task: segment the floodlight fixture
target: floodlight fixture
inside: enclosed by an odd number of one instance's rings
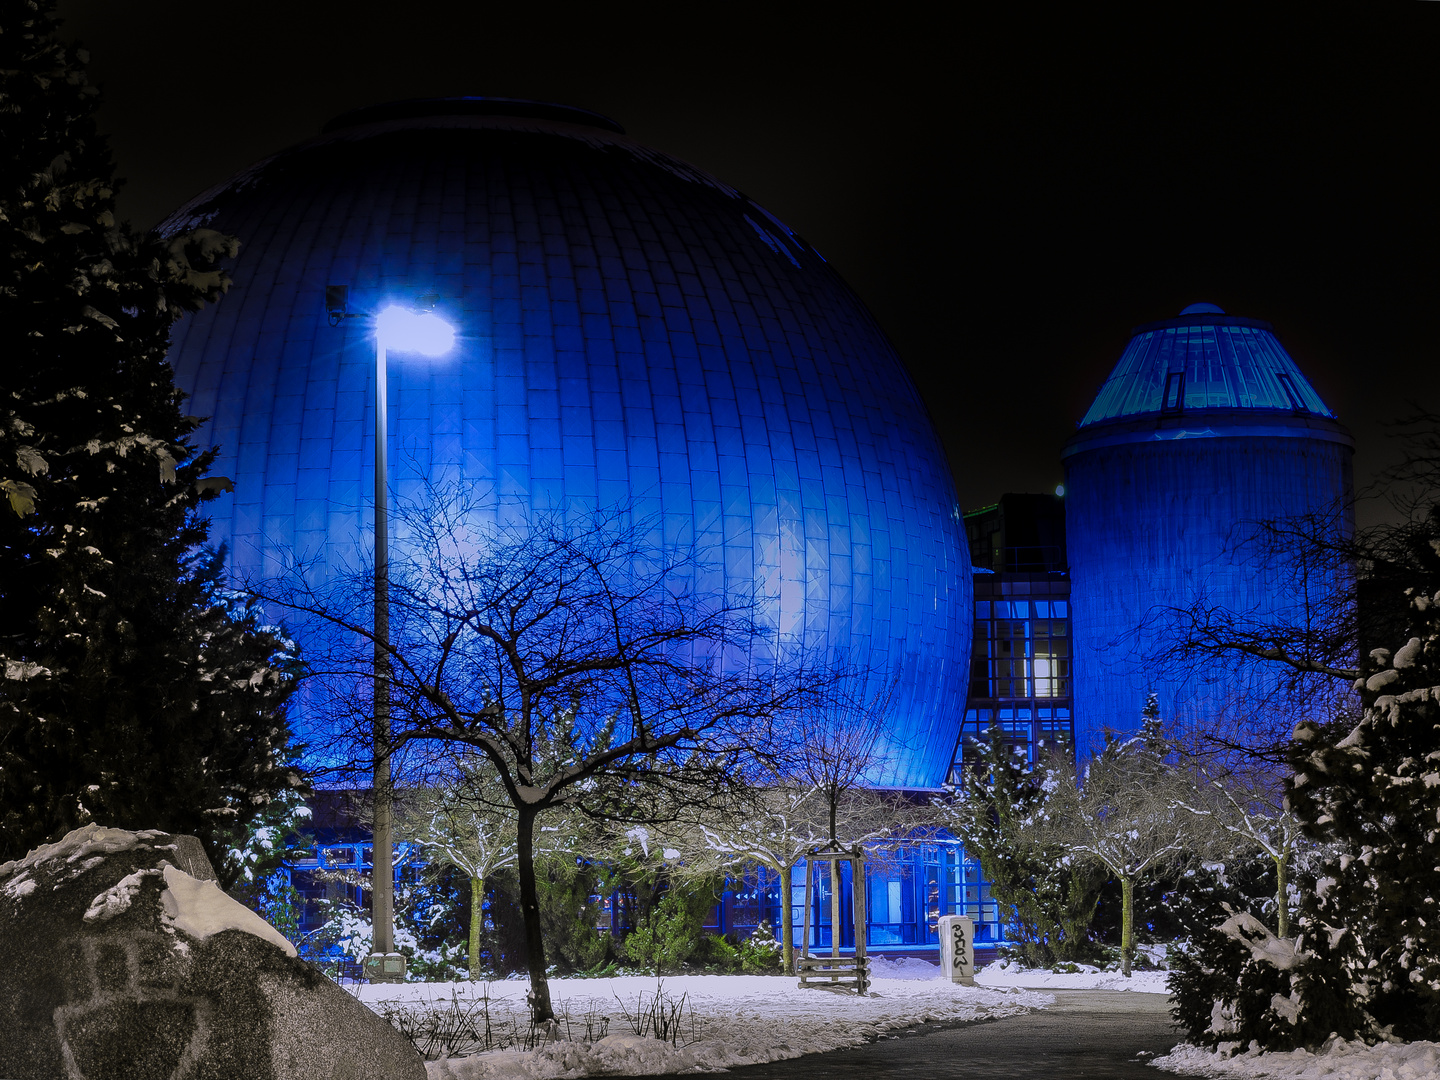
[[[427,356],[441,356],[454,347],[455,329],[442,318],[430,311],[418,311],[397,305],[391,305],[380,311],[376,318],[377,345],[383,350],[418,353]]]
[[[348,286],[342,285],[327,285],[325,291],[325,300],[327,315],[331,326],[338,326],[341,320],[348,316]]]

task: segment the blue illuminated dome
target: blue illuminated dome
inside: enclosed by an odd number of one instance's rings
[[[1220,665],[1186,670],[1156,662],[1165,612],[1201,603],[1259,619],[1287,614],[1298,599],[1258,561],[1247,541],[1260,523],[1311,515],[1348,529],[1353,442],[1265,322],[1226,314],[1211,303],[1188,306],[1179,317],[1139,326],[1064,451],[1067,543],[1072,579],[1077,737],[1081,748],[1095,744],[1104,728],[1120,731],[1136,729],[1147,692],[1157,693],[1163,718],[1193,727],[1211,723],[1224,711],[1238,717],[1267,695],[1276,678],[1257,668],[1246,673]]]
[[[454,99],[380,106],[334,120],[320,137],[265,160],[179,209],[161,229],[214,228],[241,239],[229,294],[177,326],[170,358],[191,411],[210,418],[198,437],[221,448],[216,470],[235,479],[235,492],[214,504],[213,541],[227,543],[235,574],[272,574],[293,556],[343,566],[370,541],[374,415],[373,340],[365,319],[327,323],[325,286],[346,284],[350,310],[365,311],[435,293],[435,312],[458,330],[456,349],[438,360],[394,355],[388,365],[392,480],[401,496],[424,477],[472,484],[506,507],[532,513],[583,503],[663,519],[667,544],[693,542],[717,564],[727,592],[764,598],[782,636],[875,666],[898,684],[883,783],[934,787],[944,780],[960,724],[970,635],[970,563],[948,465],[914,385],[874,319],[818,252],[767,211],[725,183],[626,137],[615,122],[580,109],[491,99]]]

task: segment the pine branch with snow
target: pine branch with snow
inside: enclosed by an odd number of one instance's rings
[[[63,43],[53,2],[0,1],[0,265],[0,593],[0,859],[88,821],[199,834],[217,865],[224,867],[223,830],[247,824],[295,780],[282,708],[296,675],[294,651],[261,627],[253,611],[225,595],[219,555],[202,550],[208,534],[203,505],[228,483],[206,475],[213,454],[190,443],[198,421],[185,415],[165,357],[173,321],[226,287],[222,260],[235,250],[234,241],[215,235],[156,239],[116,222],[114,166],[93,121],[98,98],[85,77],[86,54]]]

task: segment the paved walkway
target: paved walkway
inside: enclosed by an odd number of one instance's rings
[[[820,1080],[824,1078],[923,1080],[1166,1080],[1179,1074],[1161,1072],[1146,1064],[1181,1040],[1169,1017],[1169,999],[1165,995],[1127,992],[1046,990],[1057,998],[1055,1005],[1015,1017],[960,1024],[920,1025],[915,1033],[848,1050],[809,1055],[786,1061],[731,1069],[728,1075],[738,1080]]]

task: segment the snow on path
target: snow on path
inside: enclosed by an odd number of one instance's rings
[[[1168,994],[1166,983],[1169,971],[1135,971],[1128,978],[1118,972],[1106,972],[1090,965],[1079,964],[1080,971],[1075,973],[1058,973],[1044,969],[1029,969],[1014,961],[1003,960],[986,966],[976,974],[977,985],[995,988],[1016,987],[1048,989],[1105,990]]]
[[[1168,1055],[1151,1063],[1163,1070],[1220,1078],[1263,1078],[1267,1080],[1434,1080],[1440,1076],[1440,1043],[1427,1041],[1407,1044],[1366,1046],[1362,1043],[1338,1040],[1326,1050],[1316,1053],[1298,1050],[1287,1053],[1249,1052],[1229,1058],[1189,1045],[1178,1046]]]
[[[1054,998],[1031,991],[960,986],[939,979],[936,965],[886,961],[869,998],[798,989],[794,977],[694,975],[664,979],[663,994],[674,1002],[683,994],[698,1026],[698,1039],[678,1046],[633,1034],[620,1011],[621,1002],[633,1014],[640,998],[655,994],[655,978],[552,979],[549,986],[556,1011],[570,1016],[572,1031],[586,1014],[609,1016],[609,1035],[593,1043],[562,1040],[536,1052],[498,1051],[426,1064],[430,1080],[544,1080],[611,1073],[654,1074],[713,1070],[798,1057],[805,1054],[851,1047],[927,1022],[972,1020],[1011,1016],[1050,1004]],[[355,988],[360,999],[378,1011],[389,1003],[448,1007],[453,995],[463,1003],[489,992],[491,1017],[497,1024],[528,1017],[525,980],[488,983],[366,985]]]

